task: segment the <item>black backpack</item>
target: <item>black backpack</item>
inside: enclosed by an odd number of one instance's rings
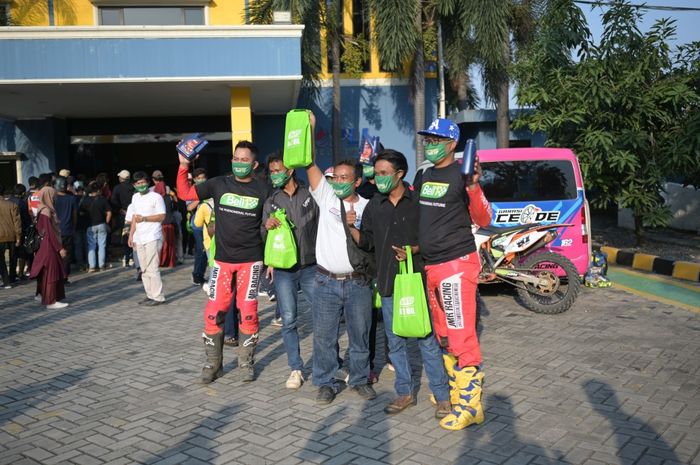
[[[43,235],[38,232],[37,226],[40,210],[32,220],[31,224],[28,226],[25,237],[24,244],[25,251],[29,254],[34,254],[39,250]]]

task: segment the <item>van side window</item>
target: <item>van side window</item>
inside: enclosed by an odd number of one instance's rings
[[[571,161],[566,160],[539,160],[533,161],[482,162],[483,175],[481,179],[482,187],[489,202],[566,200],[575,199],[577,195],[574,171]]]

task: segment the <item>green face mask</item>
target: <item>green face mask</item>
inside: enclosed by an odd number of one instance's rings
[[[252,171],[253,164],[245,162],[237,162],[233,161],[232,164],[232,170],[235,176],[239,178],[245,178],[249,176]]]
[[[273,187],[278,188],[282,187],[286,184],[290,177],[287,171],[277,173],[270,173],[270,179]]]
[[[446,144],[442,143],[432,143],[425,146],[425,157],[431,162],[435,164],[447,156]]]
[[[353,183],[350,182],[346,183],[342,183],[330,182],[331,187],[332,186],[336,196],[342,200],[350,196],[353,192]]]
[[[381,176],[377,175],[375,178],[375,183],[379,192],[383,194],[389,193],[396,187],[397,183],[393,175]]]
[[[372,179],[375,177],[374,170],[374,166],[370,165],[363,165],[363,175],[368,179]]]
[[[142,184],[144,185],[138,185],[134,186],[135,190],[140,193],[143,194],[147,192],[149,188],[150,187],[146,184]]]

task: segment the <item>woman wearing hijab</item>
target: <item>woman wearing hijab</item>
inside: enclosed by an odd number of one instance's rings
[[[39,301],[49,309],[60,309],[68,306],[68,304],[60,301],[65,298],[64,281],[66,277],[62,259],[68,253],[62,246],[59,221],[54,206],[54,202],[57,191],[53,188],[48,186],[39,190],[39,196],[37,224],[37,231],[42,237],[39,248],[34,257],[30,274],[30,278],[37,278],[37,288],[35,300]]]

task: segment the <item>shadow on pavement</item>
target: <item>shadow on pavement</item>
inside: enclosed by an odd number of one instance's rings
[[[626,412],[622,407],[615,391],[610,385],[600,380],[591,379],[583,386],[589,401],[595,412],[604,417],[609,421],[614,432],[616,445],[620,459],[619,464],[633,463],[664,463],[668,464],[681,462],[674,452],[672,448],[653,427],[635,416]]]
[[[326,416],[319,426],[307,441],[300,452],[295,455],[306,463],[315,462],[325,462],[330,459],[335,463],[399,463],[401,460],[393,455],[391,441],[386,432],[389,425],[383,424],[390,419],[381,411],[383,404],[380,400],[366,401],[359,398],[357,394],[351,393],[354,397],[346,400],[350,403],[357,404],[357,409],[347,405],[338,406],[335,410],[330,411],[331,405],[318,414]],[[378,414],[386,416],[386,420],[375,421],[368,418]],[[346,422],[350,416],[356,416],[349,426]],[[341,401],[346,399],[336,399],[334,403]]]
[[[32,409],[38,404],[44,402],[49,401],[61,392],[74,386],[81,382],[88,374],[92,370],[85,368],[72,370],[55,376],[43,382],[33,382],[14,388],[8,389],[0,393],[0,403],[3,407],[0,414],[0,427],[3,427],[17,417],[24,414],[27,410]],[[60,412],[55,415],[60,417]]]
[[[151,465],[159,463],[177,464],[182,463],[220,463],[215,459],[228,455],[233,458],[232,452],[218,452],[214,449],[223,446],[231,445],[227,443],[219,443],[213,439],[219,437],[220,429],[234,422],[237,416],[243,409],[239,404],[231,404],[223,407],[211,415],[201,419],[198,423],[191,425],[188,433],[176,444],[160,451],[155,452],[148,458],[139,458],[137,463],[145,465]],[[227,430],[226,434],[231,432]]]
[[[455,435],[455,442],[463,444],[458,457],[453,463],[465,464],[472,463],[511,463],[516,464],[535,463],[539,465],[568,465],[561,452],[548,450],[539,444],[525,439],[518,432],[515,422],[519,415],[515,412],[513,402],[509,396],[498,394],[489,395],[485,390],[482,402],[485,412],[486,421],[482,424],[469,426],[465,430],[449,433]]]

